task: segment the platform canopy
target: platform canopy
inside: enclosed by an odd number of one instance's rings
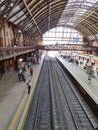
[[[90,40],[98,39],[98,0],[0,0],[0,18],[4,21],[0,25],[1,30],[4,25],[4,23],[8,22],[12,24],[16,27],[20,29],[22,32],[26,32],[27,34],[31,35],[36,38],[40,36],[42,37],[45,32],[55,27],[60,26],[69,27],[74,28],[74,29],[79,31],[83,36]]]

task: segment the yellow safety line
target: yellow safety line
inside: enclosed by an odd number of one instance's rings
[[[27,95],[26,92],[22,99],[20,104],[17,110],[11,123],[8,129],[9,130],[13,130],[13,129],[18,118],[22,108],[25,100],[26,100]]]
[[[21,119],[18,127],[17,130],[22,130],[23,124],[25,120],[25,118],[27,114],[27,112],[29,108],[30,103],[32,98],[31,98],[34,92],[35,88],[35,85],[32,89],[32,92],[29,98],[26,106]]]
[[[33,83],[33,87],[31,91],[30,96],[27,103],[25,108],[21,119],[18,127],[17,130],[22,130],[23,126],[27,113],[27,112],[29,108],[29,106],[31,102],[32,98],[36,85],[36,84],[38,77],[39,73],[38,75],[37,73],[34,81],[36,82]]]

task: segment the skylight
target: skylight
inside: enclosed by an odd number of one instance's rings
[[[72,25],[73,26],[76,21],[77,20],[89,9],[95,4],[98,0],[69,0],[64,10],[60,19],[58,23],[59,26],[61,22],[62,24],[62,21],[64,25]]]

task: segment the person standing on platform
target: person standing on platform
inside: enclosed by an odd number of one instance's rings
[[[31,86],[31,82],[30,79],[27,83],[28,90],[28,94],[30,94]]]
[[[88,83],[91,84],[91,79],[92,75],[91,70],[88,76]]]
[[[32,77],[33,73],[33,68],[31,66],[30,70],[30,74]]]
[[[98,76],[98,66],[97,64],[96,70],[97,78]]]

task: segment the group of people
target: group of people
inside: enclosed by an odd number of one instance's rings
[[[32,64],[39,64],[39,57],[36,56],[36,57],[31,60],[32,59],[27,60],[26,64],[21,62],[18,66],[18,80],[19,82],[22,81],[26,82],[26,84],[28,88],[28,95],[30,93],[31,85],[31,81],[30,79],[27,83],[26,80],[25,71],[29,70],[30,76],[33,76],[34,71],[32,66],[34,65]]]
[[[26,82],[26,80],[24,72],[21,68],[18,73],[18,78],[19,82],[22,81]],[[31,85],[31,81],[30,79],[27,83],[28,90],[28,94],[30,94]],[[30,72],[31,77],[33,74],[33,67],[32,66],[29,70]]]
[[[18,78],[19,82],[22,81],[26,82],[24,81],[26,81],[25,71],[29,70],[31,77],[33,74],[33,67],[31,66],[27,68],[25,65],[19,65],[18,68]]]
[[[24,81],[25,83],[26,79],[25,76],[23,72],[19,73],[18,74],[18,78],[19,82],[22,81]]]

